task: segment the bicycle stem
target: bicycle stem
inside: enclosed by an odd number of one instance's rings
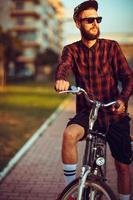
[[[93,104],[89,117],[89,130],[93,130],[93,127],[96,120],[97,120],[99,108],[100,108],[101,104],[101,103],[97,101]]]

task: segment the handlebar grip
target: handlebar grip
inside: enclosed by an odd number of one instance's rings
[[[69,90],[73,90],[77,89],[77,87],[73,85],[70,85],[68,89]]]

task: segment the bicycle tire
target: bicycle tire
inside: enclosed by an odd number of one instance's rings
[[[82,196],[82,200],[113,200],[117,200],[113,192],[109,186],[104,182],[99,179],[100,178],[96,176],[95,177],[91,177],[86,181],[86,185],[84,196],[83,198]],[[77,195],[76,194],[78,190],[79,182],[79,178],[77,178],[66,187],[58,197],[57,200],[69,200],[69,197],[75,195]],[[95,197],[91,198],[88,195],[89,193],[90,196],[90,190],[91,190],[95,191]],[[87,191],[88,189],[88,192],[85,192]],[[87,194],[87,196],[86,196],[85,194]]]

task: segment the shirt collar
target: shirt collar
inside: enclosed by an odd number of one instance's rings
[[[86,49],[94,51],[94,49],[95,51],[99,44],[99,39],[97,39],[95,44],[91,47],[90,48],[85,45],[82,41],[83,40],[80,40],[81,46]]]

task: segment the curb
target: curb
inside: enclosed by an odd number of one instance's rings
[[[37,140],[40,136],[44,134],[44,133],[51,124],[56,118],[58,114],[62,112],[66,106],[67,106],[71,99],[70,98],[66,98],[68,99],[64,100],[62,104],[60,104],[60,105],[50,116],[41,126],[30,138],[21,148],[15,155],[8,163],[6,167],[0,172],[0,181],[2,181],[5,177],[17,163],[26,153],[32,146]]]

